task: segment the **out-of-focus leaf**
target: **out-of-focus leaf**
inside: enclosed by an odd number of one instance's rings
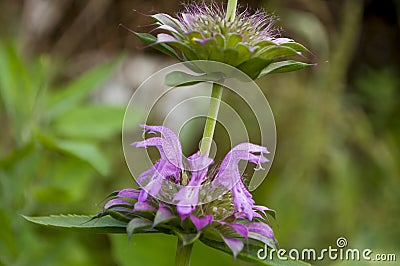
[[[294,71],[310,66],[314,65],[302,62],[291,60],[286,60],[288,61],[284,61],[273,63],[269,65],[261,71],[259,77],[266,76],[264,75],[275,73],[281,73]]]
[[[75,230],[91,232],[100,233],[126,233],[126,223],[113,219],[112,217],[106,216],[99,218],[92,219],[92,216],[76,215],[53,215],[49,216],[35,217],[26,216],[22,216],[27,220],[36,224],[53,227],[75,229]]]
[[[167,266],[174,265],[174,257],[176,246],[176,237],[174,236],[163,234],[139,234],[134,235],[129,244],[126,235],[115,234],[108,236],[112,244],[110,248],[116,264],[122,266],[143,265],[148,265]]]
[[[71,157],[63,156],[62,160],[58,160],[53,162],[46,167],[45,171],[41,171],[39,174],[43,181],[37,181],[31,186],[32,194],[34,194],[37,201],[48,203],[59,203],[70,204],[73,202],[80,202],[86,198],[92,191],[90,186],[94,171],[91,166],[81,162],[79,159]]]
[[[28,82],[26,70],[23,63],[17,54],[16,50],[13,46],[0,43],[0,94],[9,115],[14,118],[17,112],[21,112],[20,108],[24,109],[31,104],[32,100],[32,95],[30,91],[30,87]],[[24,105],[21,105],[21,100],[22,96],[24,100]]]
[[[103,155],[99,149],[93,144],[87,142],[73,141],[66,140],[57,141],[57,147],[63,151],[80,159],[87,162],[103,175],[107,175],[109,172],[109,164],[107,159]]]
[[[23,61],[13,43],[9,44],[0,43],[0,100],[4,106],[8,117],[13,137],[17,143],[24,144],[30,140],[29,127],[35,116],[35,104],[37,101],[38,95],[45,82],[43,77],[44,67],[40,60],[34,62],[35,68],[30,68],[30,65]]]
[[[46,100],[47,107],[46,110],[46,118],[50,119],[62,114],[73,109],[80,101],[88,97],[89,93],[99,88],[109,76],[117,63],[113,62],[101,65],[90,70],[81,75],[80,77],[63,87],[58,89],[51,94],[49,94]]]
[[[94,105],[90,106],[87,106],[75,109],[58,117],[54,124],[54,130],[57,135],[76,138],[101,139],[107,139],[111,137],[115,134],[121,131],[125,108],[112,106],[98,105]]]
[[[57,140],[50,137],[42,134],[38,132],[36,135],[39,141],[46,147],[72,156],[90,164],[96,170],[103,175],[107,175],[109,172],[109,162],[95,145],[89,142],[69,140]]]

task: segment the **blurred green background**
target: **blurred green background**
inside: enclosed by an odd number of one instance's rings
[[[148,1],[123,0],[73,1],[20,0],[0,2],[0,222],[0,265],[172,265],[174,257],[176,238],[163,235],[137,235],[129,243],[125,235],[98,235],[42,228],[24,221],[20,215],[44,215],[60,213],[94,214],[101,210],[100,200],[112,190],[135,186],[123,158],[120,134],[125,106],[136,87],[151,74],[174,61],[141,45],[136,38],[118,25],[123,24],[137,31],[147,31],[151,19],[138,13],[163,12],[173,14],[181,8],[180,1]],[[254,8],[261,7],[278,15],[284,36],[289,36],[311,49],[319,66],[293,73],[269,76],[257,81],[269,100],[275,116],[278,135],[277,151],[271,171],[262,185],[253,193],[257,203],[275,209],[278,214],[274,230],[282,248],[314,248],[318,250],[336,245],[337,237],[346,237],[350,248],[370,248],[376,253],[395,253],[400,260],[400,50],[400,0],[266,0],[240,1],[240,3]],[[227,255],[198,243],[194,248],[192,265],[240,265]],[[191,142],[186,136],[183,146],[197,145],[197,140]],[[319,264],[352,264],[348,262],[326,261]]]

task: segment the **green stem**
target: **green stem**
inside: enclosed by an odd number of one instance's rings
[[[186,266],[190,265],[191,252],[192,250],[193,244],[191,244],[184,246],[182,241],[178,238],[177,248],[176,252],[175,261],[175,266]]]
[[[233,22],[235,20],[236,14],[237,4],[237,0],[228,0],[227,10],[225,20],[231,22]]]
[[[212,92],[210,100],[210,104],[207,118],[204,129],[203,136],[201,143],[200,151],[200,155],[204,155],[208,156],[210,152],[212,141],[217,120],[218,113],[220,105],[223,89],[224,88],[220,85],[215,83],[213,85]]]

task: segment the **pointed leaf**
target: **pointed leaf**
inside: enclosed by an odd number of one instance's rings
[[[178,49],[179,50],[190,60],[194,60],[198,59],[197,55],[194,52],[189,46],[182,42],[178,40],[174,37],[170,35],[163,33],[161,33],[157,35],[157,40],[154,44],[154,45],[161,44],[167,44]]]
[[[297,51],[298,52],[302,52],[309,51],[306,47],[299,43],[292,41],[288,41],[290,42],[281,43],[280,46],[284,46],[289,47]]]
[[[176,19],[167,14],[162,13],[158,13],[151,16],[153,18],[160,22],[162,24],[167,25],[179,32],[182,32],[182,25],[179,20]]]
[[[291,60],[286,60],[288,61],[284,61],[273,63],[268,66],[262,70],[259,76],[260,77],[261,77],[268,74],[277,73],[281,73],[299,70],[309,66],[315,65],[302,62]]]
[[[202,232],[194,233],[185,233],[179,232],[175,230],[174,231],[175,235],[177,235],[181,241],[182,241],[184,246],[194,243],[200,237],[201,233]]]
[[[242,41],[242,37],[240,35],[236,34],[230,34],[227,40],[226,47],[227,48],[235,48],[238,43]]]
[[[127,223],[116,220],[111,217],[106,216],[99,218],[91,219],[94,218],[90,216],[76,215],[50,215],[52,216],[33,217],[25,216],[21,216],[25,219],[36,224],[53,227],[62,228],[72,229],[76,230],[83,231],[98,233],[125,233]]]
[[[144,44],[149,45],[153,48],[165,54],[175,58],[179,60],[181,60],[181,59],[174,49],[166,44],[164,43],[156,43],[157,41],[157,37],[147,33],[138,33],[131,31],[134,34],[141,40]]]
[[[247,74],[250,78],[255,79],[259,76],[261,71],[266,68],[270,63],[271,65],[272,60],[257,57],[246,61],[238,66],[238,69],[242,71]]]
[[[144,219],[140,218],[133,218],[128,224],[126,227],[126,230],[128,234],[128,237],[131,238],[132,234],[136,232],[142,231],[145,229],[151,228],[152,224],[153,223],[149,220]]]
[[[248,238],[250,239],[254,239],[260,241],[268,246],[272,248],[277,248],[277,244],[274,239],[269,238],[262,234],[254,232],[248,232]]]
[[[264,50],[264,49],[259,51],[257,56],[259,56],[266,59],[271,59],[279,57],[295,56],[300,54],[295,50],[289,47],[281,46],[273,46]]]
[[[187,86],[195,84],[202,82],[206,82],[208,81],[215,82],[220,81],[223,77],[222,73],[213,73],[196,76],[180,71],[175,71],[168,73],[165,78],[165,84],[168,86],[172,87]]]
[[[236,238],[232,238],[222,237],[225,243],[230,249],[232,252],[235,259],[236,259],[237,255],[243,250],[244,245],[242,241],[242,240]]]
[[[171,213],[166,207],[160,206],[159,209],[158,209],[154,219],[153,226],[154,227],[160,224],[165,223],[172,220],[176,218],[176,216]]]

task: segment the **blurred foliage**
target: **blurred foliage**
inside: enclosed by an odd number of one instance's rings
[[[42,232],[26,224],[18,214],[48,213],[69,209],[73,206],[78,213],[93,210],[90,204],[81,204],[89,199],[90,192],[100,176],[107,176],[110,171],[110,161],[100,149],[98,145],[111,138],[121,131],[121,122],[124,111],[123,107],[87,103],[89,94],[100,87],[114,68],[116,62],[105,64],[90,70],[71,82],[55,87],[55,69],[49,58],[43,57],[28,63],[20,57],[12,43],[0,43],[0,83],[2,132],[1,141],[0,182],[0,197],[2,203],[0,209],[0,225],[3,229],[0,234],[0,262],[6,265],[97,265],[102,259],[92,257],[85,250],[83,237],[78,235],[69,235],[62,238],[60,233]],[[101,199],[101,193],[98,200],[91,200],[92,204]],[[71,260],[69,253],[76,254]]]
[[[306,45],[316,56],[318,66],[306,71],[265,77],[259,83],[269,100],[276,118],[278,137],[277,152],[269,176],[254,193],[257,203],[276,209],[278,216],[275,232],[282,248],[326,248],[334,245],[339,236],[347,237],[350,248],[371,248],[374,252],[399,253],[400,183],[400,85],[399,48],[399,1],[378,1],[267,0],[252,1],[252,5],[261,4],[281,17],[279,24],[286,30],[285,34]],[[134,27],[147,24],[134,19],[140,17],[126,11],[135,8],[146,13],[152,9],[173,13],[177,5],[158,1],[148,1],[140,7],[137,1],[104,1],[96,6],[85,1],[56,1],[66,10],[41,35],[31,31],[38,25],[29,23],[29,4],[49,1],[2,1],[0,33],[12,38],[20,36],[14,44],[2,37],[0,47],[0,119],[1,123],[0,174],[0,265],[172,265],[176,245],[174,237],[138,235],[129,242],[124,235],[109,236],[82,234],[45,229],[28,224],[18,215],[44,215],[54,213],[96,213],[100,207],[95,205],[110,191],[133,185],[121,154],[119,137],[124,109],[93,102],[90,98],[111,73],[116,62],[100,66],[78,75],[104,57],[100,51],[123,50],[124,44],[115,45],[117,25],[128,21],[117,16],[122,13],[133,18],[127,25]],[[236,265],[232,258],[220,252],[212,250],[199,243],[195,245],[192,265]],[[63,65],[55,64],[55,58],[61,55],[69,57]],[[193,145],[187,136],[183,147]],[[99,15],[90,20],[93,9]],[[21,54],[30,54],[31,60],[27,59]],[[88,28],[81,26],[89,20]],[[36,54],[49,52],[50,56]],[[127,43],[134,39],[126,36]]]

